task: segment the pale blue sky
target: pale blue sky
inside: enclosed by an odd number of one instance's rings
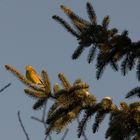
[[[32,116],[39,116],[41,112],[33,111],[32,107],[34,100],[26,96],[23,91],[24,87],[16,78],[4,69],[4,64],[10,64],[14,66],[23,73],[25,73],[25,65],[33,65],[39,73],[43,69],[47,69],[53,84],[54,83],[58,82],[57,74],[60,72],[64,72],[71,82],[78,78],[82,79],[90,85],[91,92],[100,100],[105,96],[112,96],[114,103],[118,104],[120,101],[125,100],[124,97],[129,90],[139,85],[139,83],[136,78],[135,70],[127,75],[127,77],[123,77],[120,72],[116,73],[110,68],[108,66],[101,79],[97,81],[95,77],[95,64],[88,64],[86,60],[88,50],[84,52],[80,58],[76,61],[71,61],[71,56],[78,44],[76,39],[70,34],[66,32],[64,28],[54,21],[51,17],[54,13],[66,19],[67,18],[60,9],[59,6],[63,4],[68,6],[81,16],[87,19],[86,6],[86,0],[10,0],[0,0],[0,80],[0,88],[10,82],[13,85],[0,94],[0,139],[7,140],[11,139],[24,140],[26,139],[22,131],[17,118],[17,111],[20,110],[23,121],[31,139],[32,140],[43,140],[44,136],[44,129],[42,125],[29,118]],[[138,40],[140,36],[140,12],[139,8],[140,2],[139,0],[119,0],[115,1],[109,0],[105,1],[101,0],[91,0],[97,15],[99,24],[105,15],[110,15],[111,19],[110,27],[117,27],[121,33],[124,29],[128,29],[130,37],[134,40]],[[108,120],[107,118],[100,128],[98,133],[93,135],[91,127],[87,129],[86,133],[89,140],[93,139],[104,139],[104,135]],[[70,131],[66,139],[67,140],[77,140],[77,122],[70,126]],[[53,135],[53,139],[61,140],[59,135]],[[93,117],[91,121],[93,124]],[[90,126],[90,122],[87,124]]]

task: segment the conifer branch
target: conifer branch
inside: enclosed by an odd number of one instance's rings
[[[34,76],[29,73],[25,76],[20,72],[10,65],[5,65],[5,68],[13,74],[24,84],[29,87],[23,91],[29,96],[37,99],[36,103],[33,105],[33,109],[38,109],[43,107],[42,119],[34,117],[31,118],[43,124],[45,128],[46,132],[45,140],[49,137],[51,139],[50,133],[55,131],[55,132],[59,133],[68,126],[69,123],[73,122],[73,120],[77,119],[79,124],[78,129],[78,137],[80,138],[81,134],[85,139],[87,139],[84,133],[88,121],[94,114],[95,116],[93,127],[93,133],[97,132],[101,123],[102,123],[107,113],[110,117],[109,126],[106,132],[106,138],[109,138],[111,140],[115,140],[138,139],[140,134],[140,103],[139,101],[128,104],[125,102],[121,102],[119,108],[115,105],[110,97],[105,97],[99,102],[97,101],[95,96],[90,93],[88,84],[79,79],[77,79],[72,85],[63,73],[59,73],[58,77],[61,82],[62,86],[55,84],[52,92],[52,87],[47,71],[43,69],[41,77],[34,71]],[[96,75],[97,79],[99,79],[105,68],[109,63],[113,70],[118,71],[118,62],[121,61],[121,71],[123,75],[127,74],[128,70],[132,70],[137,63],[136,74],[139,81],[140,79],[140,41],[133,42],[128,35],[128,31],[124,30],[122,33],[118,33],[118,28],[113,28],[109,29],[110,17],[106,15],[103,19],[101,24],[98,24],[96,14],[93,7],[90,2],[87,2],[86,7],[88,16],[90,20],[90,22],[80,17],[76,14],[69,8],[63,5],[60,6],[63,11],[68,17],[71,21],[74,26],[74,29],[63,19],[55,14],[52,18],[62,25],[67,31],[77,38],[79,44],[72,56],[72,59],[77,59],[83,52],[86,48],[90,48],[87,60],[89,64],[92,62],[95,55],[97,54],[96,63]],[[140,87],[136,87],[126,94],[126,98],[137,96],[140,98]],[[46,101],[52,97],[54,102],[49,110],[47,118],[46,117]],[[25,135],[27,140],[29,140],[29,137],[25,129],[20,116],[20,112],[18,112],[18,118],[23,131]],[[81,121],[78,120],[78,115],[84,110],[84,115]],[[1,92],[11,85],[11,82],[0,90]],[[63,140],[67,134],[68,130],[67,128],[61,140]],[[32,66],[26,66],[29,68]],[[139,61],[136,63],[137,59]]]
[[[97,67],[96,66],[97,72],[97,79],[99,79],[104,70],[106,66],[106,65],[110,64],[112,68],[116,71],[118,71],[119,67],[118,68],[117,62],[122,58],[121,66],[121,70],[123,73],[123,75],[126,75],[126,72],[134,67],[135,63],[136,60],[139,59],[140,51],[139,46],[140,48],[140,41],[134,42],[131,39],[128,35],[128,31],[126,30],[119,34],[117,28],[113,28],[109,29],[108,27],[110,22],[110,20],[109,16],[105,16],[103,19],[101,24],[97,24],[97,19],[96,14],[90,2],[87,2],[86,9],[87,7],[87,13],[89,17],[90,21],[87,21],[82,18],[81,18],[70,9],[65,6],[61,6],[61,8],[68,16],[76,27],[76,31],[79,36],[80,37],[77,37],[79,45],[72,55],[72,59],[76,59],[83,53],[84,49],[91,46],[96,44],[96,48],[99,50],[97,55],[97,59],[96,63]],[[91,47],[91,50],[89,54],[87,59],[88,63],[92,62],[94,54],[94,48]],[[138,80],[140,80],[139,75],[140,64],[138,62],[137,67],[137,74]],[[126,57],[124,58],[123,56],[127,56],[127,59]],[[80,33],[79,31],[80,28]],[[99,56],[104,56],[102,57]]]

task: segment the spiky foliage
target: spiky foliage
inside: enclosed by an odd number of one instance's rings
[[[43,70],[42,73],[42,77],[40,77],[38,76],[37,80],[39,79],[42,81],[39,84],[34,81],[33,83],[32,81],[27,79],[26,76],[22,75],[22,73],[15,69],[13,66],[9,65],[5,65],[5,68],[13,74],[23,83],[30,88],[24,90],[25,94],[27,94],[27,95],[36,99],[37,99],[37,102],[33,105],[33,109],[37,109],[43,106],[45,102],[51,95],[51,86],[47,72],[48,71]]]
[[[43,70],[40,77],[38,76],[34,78],[34,81],[37,77],[37,81],[39,78],[41,82],[38,85],[38,82],[29,80],[11,65],[5,65],[5,68],[8,70],[17,77],[20,81],[24,83],[29,88],[24,89],[25,94],[38,100],[37,101],[33,106],[33,109],[37,109],[43,106],[48,99],[48,98],[52,98],[54,99],[54,103],[50,109],[48,115],[47,121],[48,125],[48,129],[46,130],[46,134],[48,134],[52,131],[54,131],[61,132],[64,127],[68,124],[74,120],[83,109],[88,108],[95,105],[96,103],[96,99],[89,91],[89,85],[85,83],[80,79],[77,79],[72,85],[63,73],[59,73],[58,76],[59,80],[61,81],[62,87],[57,83],[53,86],[53,90],[52,92],[51,85],[47,71]]]
[[[89,64],[90,63],[93,61],[93,60],[95,56],[96,52],[96,46],[94,45],[90,48],[87,60]]]
[[[80,137],[83,133],[86,128],[87,121],[95,114],[95,120],[92,127],[94,133],[98,131],[99,127],[106,115],[106,114],[110,114],[109,128],[107,130],[106,134],[106,138],[109,138],[111,140],[131,140],[129,139],[138,140],[140,137],[140,102],[134,102],[129,105],[122,101],[119,108],[113,103],[111,97],[106,97],[101,100],[101,102],[96,103],[96,99],[89,91],[89,86],[81,80],[77,79],[72,85],[62,72],[58,76],[59,80],[61,81],[62,87],[58,84],[54,84],[52,92],[51,83],[48,76],[47,71],[43,70],[40,77],[34,69],[27,69],[32,67],[27,66],[26,73],[26,77],[23,75],[13,67],[9,65],[5,65],[5,68],[15,75],[21,82],[25,84],[28,88],[24,90],[25,94],[38,100],[33,106],[33,109],[37,109],[43,106],[48,98],[53,98],[54,102],[49,110],[48,117],[46,121],[48,127],[46,131],[46,135],[53,131],[60,132],[71,122],[77,118],[80,112],[84,110],[84,115],[78,127],[78,137]],[[70,33],[77,38],[79,44],[77,48],[72,55],[72,59],[77,59],[83,52],[86,48],[90,47],[88,57],[87,59],[88,63],[91,63],[96,55],[97,53],[97,58],[96,67],[97,71],[96,76],[98,80],[108,64],[116,71],[118,70],[118,61],[122,60],[121,61],[121,71],[123,75],[126,75],[128,71],[133,69],[135,64],[137,64],[136,68],[136,72],[138,80],[140,80],[140,41],[133,42],[128,35],[128,31],[124,30],[120,35],[116,28],[109,29],[110,18],[109,16],[105,16],[100,24],[97,23],[97,19],[96,14],[91,4],[92,3],[87,2],[87,10],[89,21],[84,19],[80,17],[76,14],[69,8],[61,4],[61,8],[71,21],[73,27],[63,19],[55,14],[53,17],[53,19],[60,23]],[[140,97],[140,87],[136,87],[129,92],[126,97],[127,98],[134,96]]]
[[[78,126],[78,138],[80,138],[83,133],[86,129],[86,127],[87,123],[96,112],[98,108],[98,105],[97,104],[93,106],[89,108],[88,108],[85,110],[84,115]]]
[[[137,76],[139,81],[140,79],[140,63],[139,59],[140,51],[139,46],[140,48],[140,41],[134,42],[131,41],[130,37],[128,37],[128,32],[129,31],[125,30],[120,34],[118,34],[118,29],[115,28],[109,29],[109,24],[110,20],[109,16],[105,16],[103,19],[101,24],[97,24],[97,19],[96,14],[90,2],[87,2],[86,9],[87,7],[87,11],[90,21],[88,21],[80,17],[76,14],[69,8],[61,4],[61,8],[71,21],[74,27],[74,29],[66,22],[60,17],[55,15],[53,17],[56,21],[60,23],[73,35],[77,38],[79,45],[72,55],[72,59],[76,59],[81,55],[85,48],[92,46],[89,52],[88,58],[87,60],[90,64],[97,53],[97,60],[96,67],[97,71],[96,76],[98,80],[101,76],[105,68],[109,63],[116,72],[118,68],[117,62],[122,58],[121,69],[123,76],[124,74],[125,76],[130,69],[131,71],[134,66],[137,59],[138,59],[137,68]]]
[[[47,121],[46,121],[49,126],[47,130],[46,131],[46,135],[53,131],[60,132],[71,122],[76,118],[82,109],[87,108],[93,106],[96,102],[96,98],[92,95],[90,94],[89,90],[89,86],[85,83],[78,79],[71,85],[68,80],[64,75],[64,74],[61,73],[57,75],[62,84],[62,89],[57,83],[54,87],[54,93],[56,100],[50,109],[48,115]]]
[[[98,129],[100,124],[103,120],[106,114],[109,113],[115,112],[117,109],[116,104],[115,106],[112,102],[112,99],[109,97],[104,97],[101,102],[97,103],[95,103],[97,104],[85,110],[85,114],[84,114],[83,118],[79,124],[78,129],[78,137],[80,137],[86,128],[87,121],[95,114],[96,114],[95,119],[95,121],[92,128],[93,128],[93,133],[95,133]]]
[[[131,90],[127,93],[126,98],[129,98],[134,96],[138,96],[140,99],[140,87],[137,87]]]
[[[87,2],[87,11],[90,21],[85,20],[76,14],[69,8],[63,5],[60,6],[63,11],[68,17],[71,21],[74,26],[75,29],[74,29],[66,22],[60,17],[56,15],[53,16],[53,19],[62,24],[68,31],[72,33],[72,35],[76,36],[79,41],[79,45],[77,49],[74,52],[72,56],[72,59],[77,59],[81,54],[85,48],[91,46],[89,45],[93,45],[94,46],[90,49],[88,57],[88,62],[91,63],[96,53],[97,52],[95,52],[97,48],[102,51],[109,50],[108,41],[112,37],[117,33],[117,29],[115,28],[109,30],[108,27],[110,21],[109,16],[105,16],[103,19],[102,24],[100,25],[97,24],[97,19],[96,14],[90,2]],[[101,47],[101,44],[105,43],[106,43],[106,47]]]
[[[78,131],[78,137],[80,137],[83,133],[86,128],[86,125],[89,119],[95,115],[95,120],[92,126],[93,132],[94,133],[98,131],[100,125],[105,118],[106,114],[110,114],[109,128],[107,130],[106,134],[106,138],[109,138],[111,140],[115,140],[119,139],[123,140],[128,139],[128,140],[133,138],[136,139],[139,137],[140,131],[140,102],[134,102],[129,105],[122,101],[119,108],[113,103],[111,97],[104,97],[101,102],[97,102],[95,97],[90,93],[88,84],[83,82],[81,79],[77,79],[72,85],[63,73],[58,73],[58,77],[61,82],[62,86],[57,83],[53,85],[53,92],[51,88],[51,83],[48,76],[47,71],[43,70],[41,75],[42,76],[38,78],[42,81],[39,83],[33,82],[29,80],[13,67],[9,65],[5,65],[6,69],[12,73],[22,82],[29,87],[24,90],[27,95],[36,99],[38,101],[33,105],[33,109],[37,109],[43,106],[49,98],[53,98],[54,103],[50,108],[48,114],[46,122],[48,126],[46,130],[46,135],[47,135],[54,131],[58,133],[62,131],[70,123],[74,121],[78,116],[81,111],[84,111],[83,119],[79,122]],[[128,97],[136,94],[138,97],[140,89],[135,87],[128,95]]]
[[[111,109],[112,103],[112,99],[110,97],[106,97],[102,99],[104,100],[100,101],[102,102],[98,104],[98,109],[95,117],[95,121],[93,125],[93,132],[94,134],[97,130],[98,132],[99,125],[103,120],[106,114],[110,112],[112,108]]]
[[[140,104],[139,102],[135,102],[129,105],[128,105],[124,102],[122,102],[121,105],[120,109],[113,114],[109,123],[109,127],[106,133],[106,138],[109,138],[111,140],[119,140],[117,139],[123,140],[127,139],[125,140],[137,139],[138,134],[139,136],[140,128]]]

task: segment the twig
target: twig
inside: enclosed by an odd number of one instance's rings
[[[47,101],[46,102],[43,109],[42,119],[45,129],[47,129],[46,122],[45,123],[46,118],[45,120],[46,111]],[[49,140],[52,140],[50,133],[49,136],[48,134]],[[44,140],[47,140],[47,136],[45,136]]]
[[[1,89],[0,90],[1,93],[3,91],[11,85],[11,83],[8,84]]]
[[[67,128],[62,138],[60,139],[63,140],[64,140],[68,133],[69,129]]]
[[[44,140],[48,140],[47,139],[49,136],[49,140],[52,140],[50,133],[49,135],[46,135],[44,139]]]
[[[44,123],[45,130],[47,127],[45,122],[46,118],[45,120],[46,111],[47,101],[46,101],[43,108],[42,120]]]
[[[25,135],[27,140],[30,140],[27,132],[26,131],[21,119],[20,115],[20,111],[18,111],[18,119],[23,131]]]
[[[82,137],[83,136],[85,140],[89,140],[88,139],[86,136],[84,130],[82,133]],[[78,125],[80,122],[78,116],[77,119]]]
[[[43,108],[42,119],[37,118],[37,117],[32,116],[31,119],[33,119],[43,124],[45,129],[47,129],[45,118],[46,114],[46,112],[47,100],[46,103],[45,103]],[[48,136],[45,136],[44,140],[48,140],[47,139],[49,136],[49,140],[53,140],[52,139],[50,135],[46,135]]]
[[[36,117],[32,116],[31,119],[35,120],[43,124],[45,128],[47,128],[46,125],[45,121],[42,120]],[[46,136],[45,136],[44,140],[48,140],[47,139],[49,136],[49,140],[53,140],[52,139],[50,135]]]
[[[35,120],[41,123],[45,123],[40,119],[36,117],[32,116],[31,116],[31,119]]]

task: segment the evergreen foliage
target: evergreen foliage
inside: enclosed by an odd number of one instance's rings
[[[85,48],[90,47],[92,48],[89,51],[88,57],[87,59],[88,63],[91,63],[96,53],[97,57],[97,61],[96,66],[97,71],[96,76],[98,80],[101,76],[106,66],[106,65],[110,64],[112,68],[116,71],[117,71],[119,67],[117,63],[122,59],[121,66],[121,70],[123,75],[127,74],[128,70],[132,70],[133,67],[134,69],[135,61],[138,59],[136,72],[138,80],[140,80],[140,66],[139,53],[140,41],[134,42],[132,41],[128,35],[128,31],[124,30],[121,34],[118,33],[118,29],[117,28],[113,28],[109,29],[110,18],[107,16],[104,17],[101,24],[98,24],[96,14],[90,2],[87,2],[87,6],[86,4],[87,11],[90,21],[88,21],[80,17],[76,14],[69,8],[63,5],[60,6],[64,13],[68,16],[71,21],[73,25],[73,27],[66,22],[64,23],[62,18],[56,15],[53,16],[53,19],[57,21],[73,35],[77,38],[79,44],[77,48],[74,52],[72,56],[72,59],[77,59],[83,52]]]
[[[106,115],[109,114],[110,118],[108,127],[106,132],[105,137],[111,140],[140,140],[140,102],[134,102],[130,104],[124,103],[126,102],[121,102],[119,106],[115,105],[111,97],[104,97],[101,101],[97,101],[95,96],[89,91],[89,85],[80,79],[76,79],[72,84],[69,81],[63,73],[58,73],[58,79],[60,80],[61,84],[56,83],[52,85],[46,70],[42,70],[40,77],[35,70],[33,76],[29,71],[27,76],[25,76],[15,68],[10,65],[5,65],[5,68],[17,77],[21,82],[27,86],[27,87],[24,91],[29,97],[33,97],[37,100],[33,107],[36,110],[40,108],[45,104],[47,100],[52,99],[54,101],[48,112],[46,122],[47,126],[45,134],[48,135],[52,132],[56,132],[59,133],[67,127],[69,123],[73,122],[78,117],[81,112],[85,113],[78,125],[77,134],[78,132],[78,138],[80,138],[86,129],[87,124],[90,119],[93,118],[94,122],[92,125],[92,129],[93,133],[97,132]],[[117,28],[113,28],[109,29],[110,17],[106,15],[103,19],[101,24],[97,24],[97,17],[93,7],[90,2],[87,2],[86,7],[89,19],[88,21],[80,17],[76,14],[69,8],[63,5],[60,6],[61,10],[67,15],[73,25],[73,27],[62,18],[56,15],[53,16],[53,19],[60,23],[67,31],[77,38],[79,44],[77,48],[72,55],[72,59],[77,59],[83,52],[86,48],[90,48],[87,60],[90,64],[94,59],[96,55],[96,76],[98,80],[100,78],[105,68],[109,64],[115,72],[120,68],[123,75],[126,75],[128,71],[132,70],[137,60],[136,72],[138,80],[140,80],[140,41],[133,42],[128,35],[128,31],[124,30],[120,35]],[[136,87],[126,94],[126,98],[137,96],[140,98],[140,87]],[[119,68],[118,62],[121,61],[121,64]],[[25,73],[27,74],[27,68]]]

